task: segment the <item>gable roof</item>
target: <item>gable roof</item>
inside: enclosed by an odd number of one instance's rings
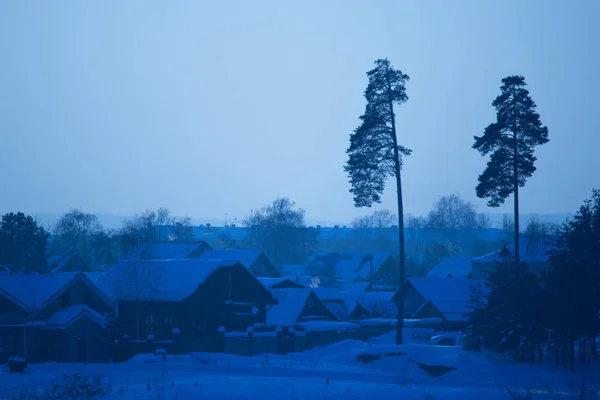
[[[320,302],[325,310],[330,314],[330,318],[337,319],[325,305],[319,297],[315,295],[311,289],[289,288],[291,289],[276,289],[272,290],[273,296],[278,300],[279,304],[272,307],[267,311],[267,325],[292,326],[297,323],[306,305],[308,299],[311,298],[316,302]]]
[[[301,283],[294,278],[269,278],[259,277],[258,280],[260,282],[267,288],[306,288],[306,286]]]
[[[50,266],[52,271],[54,272],[58,272],[59,271],[63,268],[73,259],[74,255],[64,254],[53,254],[48,257],[47,262],[48,266]]]
[[[466,279],[471,272],[472,269],[471,256],[458,256],[454,257],[449,257],[445,258],[428,272],[427,277],[432,278],[446,278],[450,276],[453,278],[459,278]]]
[[[116,306],[112,300],[81,272],[63,272],[59,273],[39,274],[0,274],[0,294],[3,294],[6,298],[25,310],[30,312],[34,309],[40,310],[50,303],[54,299],[77,282],[82,282],[97,293],[106,303],[114,309]]]
[[[393,257],[389,252],[376,252],[370,253],[360,252],[330,253],[320,253],[308,259],[308,266],[319,262],[335,268],[336,278],[343,282],[353,282],[357,280],[369,280],[371,271],[370,268],[370,259],[372,256],[373,264],[372,273],[376,274],[383,264]]]
[[[182,259],[187,258],[197,250],[204,248],[208,249],[212,248],[204,241],[194,242],[161,241],[156,242],[148,242],[140,244],[139,246],[129,252],[125,257],[125,259]]]
[[[103,316],[94,310],[85,305],[73,305],[61,309],[52,315],[46,322],[46,324],[42,329],[65,329],[81,318],[86,317],[102,327],[105,328],[107,324]]]
[[[234,249],[230,250],[208,250],[198,259],[203,260],[232,260],[240,262],[243,266],[249,269],[263,253],[259,250]]]
[[[365,292],[372,287],[371,282],[352,282],[350,283],[339,283],[338,287],[340,291],[352,292],[361,293]]]
[[[440,279],[428,278],[410,278],[406,281],[414,287],[421,296],[428,302],[434,305],[444,316],[448,321],[459,321],[467,319],[464,315],[470,311],[467,306],[471,291],[471,285],[478,284],[478,280],[451,278]]]
[[[98,281],[98,285],[115,300],[128,301],[134,301],[138,299],[136,293],[136,284],[140,291],[139,300],[144,301],[158,301],[177,302],[183,300],[195,292],[211,274],[221,267],[233,267],[240,264],[235,261],[227,261],[215,260],[209,261],[198,259],[178,259],[176,260],[122,260],[106,272]]]
[[[358,302],[358,304],[371,313],[376,312],[385,313],[391,316],[393,315],[397,315],[397,305],[392,300],[394,293],[390,292],[363,292]]]

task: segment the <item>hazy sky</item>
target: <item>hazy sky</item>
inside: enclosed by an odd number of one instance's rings
[[[476,198],[474,188],[487,160],[471,148],[473,140],[496,117],[490,102],[499,94],[500,80],[510,74],[524,75],[544,124],[548,125],[550,142],[538,149],[538,170],[522,192],[522,211],[543,213],[572,212],[600,185],[600,75],[600,0],[478,1],[351,1],[347,0],[283,1],[2,1],[0,6],[0,212],[61,213],[75,206],[90,212],[128,215],[152,207],[168,206],[175,215],[239,218],[280,196],[293,198],[312,220],[347,221],[369,210],[354,208],[344,167],[350,135],[364,109],[365,74],[376,58],[386,57],[411,78],[407,86],[409,101],[397,109],[400,143],[413,149],[403,171],[406,212],[425,214],[439,195],[456,193],[475,203],[479,211],[488,211],[484,201]],[[390,180],[380,207],[395,210],[395,187]],[[495,212],[510,211],[510,202]]]

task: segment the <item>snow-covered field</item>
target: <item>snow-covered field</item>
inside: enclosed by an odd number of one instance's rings
[[[21,392],[24,388],[44,390],[50,387],[52,380],[69,373],[93,374],[103,373],[106,381],[113,382],[113,394],[108,397],[127,399],[407,399],[508,399],[525,398],[580,399],[582,382],[588,392],[596,393],[595,386],[600,383],[600,369],[598,365],[586,367],[578,365],[576,373],[569,373],[549,365],[503,363],[484,353],[467,352],[458,347],[433,346],[413,339],[418,330],[407,329],[407,344],[400,346],[393,345],[394,332],[375,338],[366,343],[350,340],[300,353],[246,357],[223,354],[196,353],[185,356],[168,356],[165,363],[160,355],[140,354],[124,364],[61,364],[53,363],[30,365],[25,374],[8,374],[4,366],[0,371],[0,398]],[[162,384],[164,392],[158,392],[154,389]],[[586,399],[598,399],[589,394]]]

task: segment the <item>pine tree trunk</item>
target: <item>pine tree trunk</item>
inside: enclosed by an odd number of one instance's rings
[[[597,360],[598,358],[597,348],[596,343],[596,337],[594,334],[591,339],[592,339],[591,348],[591,354],[593,358]]]
[[[396,327],[396,344],[403,344],[404,310],[404,301],[405,261],[405,244],[404,231],[402,190],[400,170],[400,156],[398,146],[395,123],[395,116],[393,110],[393,105],[390,101],[389,107],[392,115],[391,119],[395,161],[395,173],[397,189],[398,224],[399,234],[399,278],[397,302],[398,312]]]
[[[560,366],[560,347],[557,342],[555,345],[555,365],[558,369]]]
[[[519,222],[519,195],[518,172],[518,145],[516,129],[516,120],[515,122],[514,134],[513,165],[514,206],[514,253],[516,265],[520,264],[520,237],[519,233],[520,229]]]

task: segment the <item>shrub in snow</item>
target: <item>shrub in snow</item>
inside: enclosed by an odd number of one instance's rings
[[[219,328],[218,326],[217,332],[220,333],[225,333],[226,331],[225,327],[224,326],[220,326]]]
[[[289,327],[288,330],[289,333],[295,333],[295,328],[293,327]]]
[[[172,333],[175,334],[180,334],[180,332],[179,328],[173,328]]]
[[[122,337],[122,339],[126,341],[130,339],[130,336],[128,334],[124,334]]]
[[[155,340],[155,336],[154,334],[150,334],[147,336],[147,340],[150,341],[151,341]]]
[[[362,353],[363,354],[358,354],[356,357],[357,361],[367,364],[380,359],[381,355],[380,354]]]
[[[26,366],[27,368],[27,364],[25,359],[17,356],[18,357],[10,357],[8,360],[7,364],[10,373],[24,373]]]
[[[253,332],[253,327],[247,327],[246,330],[246,332],[251,333]]]
[[[104,377],[103,374],[85,375],[75,373],[73,374],[65,374],[61,383],[57,380],[53,381],[52,385],[47,394],[47,397],[53,399],[98,399],[103,398],[112,393],[112,383],[103,382]]]
[[[275,332],[280,333],[282,332],[282,330],[281,326],[277,326],[275,330]]]
[[[256,315],[257,313],[258,315],[259,310],[258,308],[254,306],[252,309],[252,314]]]

